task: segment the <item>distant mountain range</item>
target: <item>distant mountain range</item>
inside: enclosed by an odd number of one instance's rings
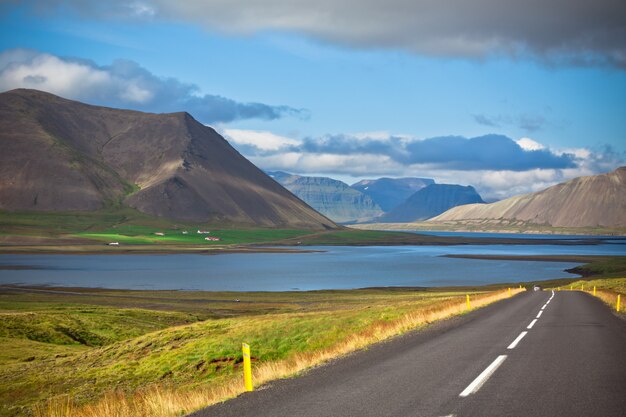
[[[69,211],[92,211],[114,206],[130,206],[148,214],[182,221],[231,223],[241,225],[316,229],[335,228],[335,223],[314,210],[274,181],[235,150],[214,130],[198,122],[189,113],[154,114],[92,106],[35,90],[19,89],[0,94],[0,210]]]
[[[576,178],[538,192],[516,196],[490,204],[472,204],[453,208],[430,220],[434,222],[444,222],[458,224],[482,224],[495,226],[515,224],[541,225],[557,227],[626,227],[626,167],[621,167],[610,173]]]
[[[371,197],[373,201],[379,205],[383,211],[388,212],[397,207],[417,191],[431,184],[434,184],[434,180],[425,178],[412,178],[389,178],[369,179],[360,181],[352,185],[353,188]]]
[[[411,222],[424,220],[438,215],[453,207],[474,203],[485,203],[473,187],[447,184],[431,184],[419,190],[413,194],[404,202],[387,213],[383,215],[377,220],[381,222]]]
[[[326,177],[315,177],[290,174],[282,171],[268,171],[267,174],[319,212],[339,223],[380,222],[409,222],[427,219],[442,213],[450,208],[462,204],[485,203],[473,187],[445,184],[434,184],[434,180],[423,178],[386,178],[363,180],[350,186],[340,181]],[[389,208],[386,213],[383,207]]]
[[[337,222],[346,223],[370,220],[384,213],[380,207],[368,196],[340,181],[325,177],[317,177],[293,175],[282,171],[267,171],[268,175],[319,212]]]

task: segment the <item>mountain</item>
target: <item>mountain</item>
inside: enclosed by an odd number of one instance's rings
[[[409,222],[428,219],[442,213],[451,208],[462,205],[474,203],[485,203],[473,187],[447,184],[432,184],[416,192],[403,203],[379,218],[379,222]]]
[[[89,211],[126,204],[148,214],[184,221],[233,223],[243,225],[319,229],[337,227],[333,222],[316,212],[270,178],[236,151],[214,130],[198,122],[189,113],[153,114],[87,105],[35,90],[18,89],[0,94],[0,210]]]
[[[402,203],[415,192],[431,184],[434,184],[434,180],[423,178],[399,178],[395,179],[389,178],[380,178],[373,180],[362,180],[352,185],[353,188],[371,197],[373,201],[381,207],[383,211],[387,212],[391,210]]]
[[[312,207],[334,221],[344,223],[368,220],[383,213],[381,208],[368,196],[352,188],[340,181],[325,177],[315,177],[294,175],[279,171],[267,173],[278,182]]]
[[[621,167],[610,173],[593,176],[579,177],[548,188],[542,191],[513,197],[495,203],[484,205],[470,205],[454,208],[431,220],[440,222],[453,221],[458,223],[469,222],[484,222],[506,224],[513,222],[521,222],[538,225],[549,225],[555,227],[626,227],[626,167]]]

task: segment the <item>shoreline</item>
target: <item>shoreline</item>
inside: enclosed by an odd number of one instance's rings
[[[619,257],[615,255],[491,255],[469,254],[447,254],[440,257],[465,259],[492,260],[528,261],[553,262],[562,262],[585,263],[589,263],[598,260]]]
[[[252,253],[319,253],[325,251],[310,249],[295,249],[283,247],[256,247],[252,246],[227,248],[223,247],[215,247],[211,248],[203,247],[182,247],[178,248],[164,245],[162,249],[154,246],[137,245],[132,247],[124,247],[120,249],[118,247],[98,246],[98,249],[91,247],[96,245],[81,246],[73,245],[68,247],[50,246],[0,246],[0,255],[110,255],[163,255],[186,254],[213,255],[231,254]],[[19,269],[17,268],[8,268],[6,266],[0,266],[0,270],[5,269]]]
[[[156,255],[191,254],[212,255],[246,253],[309,253],[324,252],[318,249],[307,249],[307,247],[327,247],[344,246],[348,247],[403,246],[425,246],[504,245],[534,246],[539,245],[573,246],[611,244],[619,244],[607,241],[615,240],[617,237],[609,237],[589,236],[585,238],[570,239],[557,237],[542,239],[499,237],[436,236],[418,233],[408,236],[401,236],[401,240],[377,241],[373,240],[320,241],[307,241],[306,236],[297,241],[289,240],[234,245],[196,246],[168,244],[136,245],[131,244],[116,246],[109,246],[105,244],[31,245],[23,245],[0,244],[0,255],[24,255],[47,254],[70,255]]]
[[[458,233],[479,233],[502,234],[543,235],[564,236],[608,236],[620,238],[626,237],[626,228],[614,227],[555,227],[535,225],[501,226],[488,227],[484,225],[480,226],[468,224],[455,224],[431,222],[423,221],[424,222],[406,223],[361,223],[346,225],[351,228],[362,230],[395,231],[414,232],[435,232]]]

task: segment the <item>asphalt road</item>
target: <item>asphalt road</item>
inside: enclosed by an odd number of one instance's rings
[[[457,318],[445,321],[421,332],[414,332],[351,355],[315,369],[300,377],[273,382],[255,391],[195,413],[194,417],[221,416],[290,417],[409,416],[414,417],[465,416],[604,416],[626,417],[626,322],[618,318],[600,301],[585,293],[565,291],[558,292],[542,291],[525,293]]]

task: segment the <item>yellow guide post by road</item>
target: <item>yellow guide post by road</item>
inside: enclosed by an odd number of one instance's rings
[[[467,310],[469,311],[471,308],[470,301],[470,297],[468,293],[466,296]]]
[[[253,391],[252,376],[251,371],[251,367],[250,348],[248,344],[242,343],[244,375],[244,384],[246,391]]]

